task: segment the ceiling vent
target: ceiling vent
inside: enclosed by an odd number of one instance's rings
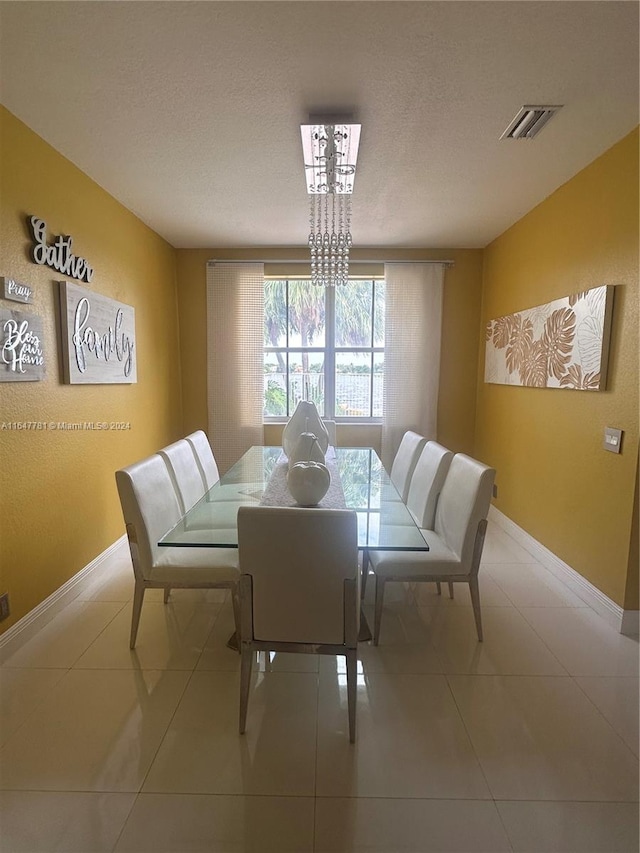
[[[562,105],[542,106],[530,106],[522,106],[522,108],[515,117],[500,137],[500,139],[531,139],[536,136],[554,114],[560,109]]]

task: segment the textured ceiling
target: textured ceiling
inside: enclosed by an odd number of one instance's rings
[[[637,2],[338,2],[0,2],[0,100],[13,113],[176,247],[292,246],[306,244],[308,210],[299,127],[311,113],[353,111],[363,126],[353,202],[354,244],[373,247],[482,247],[638,124],[638,6]],[[523,104],[564,104],[563,108],[534,141],[500,141],[499,136]]]

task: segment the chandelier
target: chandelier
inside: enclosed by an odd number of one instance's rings
[[[312,116],[308,125],[301,125],[301,130],[307,191],[310,198],[310,228],[308,242],[311,258],[311,279],[313,284],[328,287],[346,284],[348,280],[349,264],[349,253],[352,243],[351,226],[351,197],[353,189],[361,126],[357,124],[341,123],[340,119],[318,118],[315,122]]]

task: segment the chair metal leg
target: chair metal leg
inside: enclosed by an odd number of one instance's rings
[[[357,653],[356,649],[349,649],[346,653],[347,685],[348,710],[349,728],[349,739],[351,743],[355,743],[356,729],[356,710],[357,688]]]
[[[164,591],[164,604],[168,603],[171,591],[171,588],[165,586]]]
[[[366,590],[366,586],[369,572],[369,557],[368,550],[364,549],[362,556],[362,562],[361,585],[361,598],[364,599]]]
[[[134,649],[135,647],[142,606],[145,592],[145,587],[143,583],[136,580],[133,601],[133,607],[131,628],[130,641],[130,649]]]
[[[454,599],[454,589],[453,582],[449,581],[448,584],[449,591],[449,595],[450,599]]]
[[[477,576],[469,579],[470,592],[472,603],[478,638],[481,643],[483,640],[483,636],[481,616],[480,599],[478,580]]]
[[[436,583],[437,593],[439,595],[441,595],[441,582],[437,581]]]
[[[248,705],[248,701],[251,678],[253,657],[253,651],[250,643],[243,643],[241,647],[241,665],[240,688],[239,728],[240,734],[244,734],[246,727],[246,721]]]
[[[233,588],[231,591],[233,610],[234,614],[235,632],[237,640],[237,644],[238,652],[241,653],[241,618],[240,605],[239,592],[237,588]]]
[[[382,615],[385,583],[385,579],[376,574],[375,581],[375,594],[374,617],[374,632],[373,643],[376,647],[379,641],[380,627]]]

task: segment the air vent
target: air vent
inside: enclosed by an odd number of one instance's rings
[[[499,139],[531,139],[536,136],[554,114],[560,109],[562,105],[556,105],[552,106],[523,106],[504,132]]]

